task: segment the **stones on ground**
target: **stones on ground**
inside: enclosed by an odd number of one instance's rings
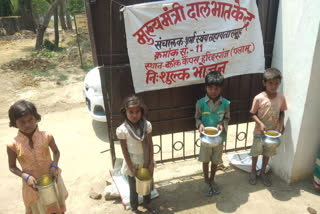
[[[89,196],[91,198],[95,200],[100,200],[102,197],[102,195],[97,193],[93,191],[90,191]]]
[[[112,183],[112,184],[105,187],[104,192],[104,196],[105,200],[112,200],[120,197],[120,195],[114,183]]]
[[[6,28],[0,28],[0,36],[6,36],[7,34],[6,30],[4,29]]]
[[[307,209],[310,214],[317,214],[317,211],[314,209],[310,207],[307,208]]]

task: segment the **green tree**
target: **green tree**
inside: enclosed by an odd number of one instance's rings
[[[13,13],[13,6],[10,0],[1,0],[0,3],[0,16],[11,16]]]
[[[45,0],[32,0],[32,8],[33,8],[35,13],[38,17],[38,18],[42,17],[43,18],[45,16],[46,12],[49,8],[50,7],[50,3],[49,3]]]
[[[74,16],[76,14],[80,13],[84,13],[85,11],[84,4],[83,0],[68,0],[68,6],[67,8],[71,15]]]
[[[54,0],[47,11],[45,11],[45,15],[44,17],[39,23],[37,31],[37,36],[35,49],[37,50],[41,50],[42,49],[43,41],[44,34],[48,26],[49,22],[51,18],[58,6],[61,2],[61,0]]]

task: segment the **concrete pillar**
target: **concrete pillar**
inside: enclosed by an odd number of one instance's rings
[[[286,130],[282,138],[282,143],[277,151],[277,155],[271,159],[271,164],[273,172],[289,183],[292,183],[310,176],[312,173],[315,159],[320,147],[320,33],[319,28],[320,14],[318,10],[320,7],[320,1],[314,0],[305,0],[307,1],[294,0],[286,1],[282,0],[279,5],[278,17],[273,55],[272,67],[276,67],[282,71],[283,77],[281,89],[287,99],[288,111],[286,111],[285,124]]]

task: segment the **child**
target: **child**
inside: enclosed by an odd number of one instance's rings
[[[264,131],[269,130],[277,130],[283,133],[284,129],[284,112],[287,108],[285,97],[277,91],[281,82],[281,74],[279,70],[274,68],[268,68],[264,73],[262,82],[266,90],[255,96],[250,112],[255,123],[254,135],[253,144],[251,148],[250,154],[252,155],[252,168],[251,172],[249,176],[249,183],[253,185],[256,184],[256,178],[257,174],[256,170],[256,166],[258,155],[263,155],[263,162],[261,170],[261,177],[265,186],[271,186],[272,184],[270,173],[266,175],[265,170],[267,165],[270,157],[276,155],[276,148],[263,147]]]
[[[205,193],[207,196],[211,196],[214,194],[219,194],[220,190],[217,184],[215,183],[214,178],[218,164],[223,162],[222,161],[223,143],[226,139],[226,135],[228,123],[230,118],[230,107],[229,109],[230,102],[221,96],[222,88],[224,80],[223,76],[220,72],[216,71],[212,71],[207,74],[205,78],[205,82],[206,96],[196,102],[196,108],[195,116],[196,122],[196,126],[201,134],[204,130],[204,128],[208,126],[212,126],[216,127],[221,130],[222,144],[214,148],[206,146],[204,143],[201,143],[199,157],[199,161],[203,162],[203,168],[205,183]],[[210,178],[208,174],[209,168],[209,163],[211,160],[211,171]]]
[[[136,184],[135,177],[137,174],[137,170],[141,168],[147,168],[152,175],[154,168],[152,133],[152,128],[151,123],[144,118],[145,111],[145,107],[141,100],[137,97],[133,95],[125,99],[125,100],[121,109],[121,113],[125,119],[123,123],[117,128],[116,133],[121,145],[122,150],[125,161],[124,160],[121,172],[129,177],[128,178],[130,193],[130,203],[132,210],[132,212],[137,213],[138,201],[138,195],[136,191]],[[144,205],[149,211],[151,208],[151,199],[150,194],[145,196],[144,197]]]
[[[10,171],[16,175],[22,178],[23,187],[22,190],[23,198],[26,209],[26,214],[51,213],[55,213],[60,214],[66,211],[65,200],[67,196],[67,192],[60,176],[61,171],[58,167],[58,163],[60,154],[54,139],[53,136],[45,132],[39,130],[37,125],[41,118],[37,111],[37,110],[33,103],[21,99],[12,105],[9,110],[9,117],[10,121],[9,126],[18,128],[18,133],[11,143],[7,145],[7,150],[9,166]],[[36,189],[37,179],[46,174],[49,174],[57,179],[57,187],[59,194],[57,195],[58,203],[47,205],[43,204],[39,198],[38,192]],[[16,165],[16,160],[18,160],[22,170],[19,169]],[[53,153],[53,161],[52,161],[49,149],[50,148]]]

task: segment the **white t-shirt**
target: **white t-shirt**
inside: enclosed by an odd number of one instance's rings
[[[123,122],[116,130],[116,134],[118,139],[121,140],[126,140],[127,147],[130,157],[131,160],[134,165],[141,165],[144,161],[143,149],[142,142],[135,139],[130,135],[128,130],[126,126],[125,126]],[[131,173],[127,165],[125,160],[124,159],[121,171],[123,174],[132,176],[131,175]],[[147,128],[147,134],[148,134],[152,132],[152,126],[150,122],[146,120]]]

